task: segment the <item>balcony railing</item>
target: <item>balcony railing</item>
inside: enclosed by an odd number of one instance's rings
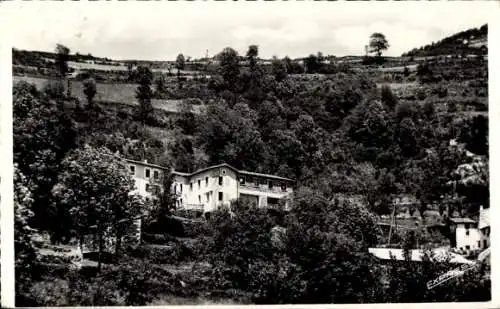
[[[241,183],[240,181],[240,187],[246,189],[250,190],[254,190],[264,192],[284,193],[288,192],[286,188],[285,187],[285,191],[281,186],[274,186],[271,188],[269,188],[268,184],[264,184],[246,183]]]

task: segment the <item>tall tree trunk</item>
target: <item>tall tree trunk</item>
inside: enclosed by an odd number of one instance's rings
[[[118,257],[119,257],[121,247],[122,239],[123,234],[121,229],[118,229],[117,233],[116,234],[115,252],[115,256]]]
[[[392,226],[395,219],[395,215],[396,207],[395,203],[393,203],[393,211],[391,217],[390,228],[388,238],[388,244],[390,245],[392,235],[392,231],[393,227]]]
[[[71,96],[71,86],[70,79],[68,78],[66,78],[67,82],[67,94],[66,94],[69,99]]]
[[[101,263],[103,247],[103,233],[101,230],[99,233],[99,240],[98,257],[98,272],[101,272],[102,263]]]

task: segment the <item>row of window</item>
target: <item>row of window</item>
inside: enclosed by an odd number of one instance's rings
[[[210,199],[211,201],[213,195],[213,191],[208,191],[210,192],[205,193],[205,202],[210,202]],[[223,199],[223,192],[218,192],[218,201],[222,201]],[[200,205],[202,202],[202,196],[200,195],[198,195],[198,201]]]
[[[488,243],[487,240],[483,240],[483,248],[487,248],[488,247]],[[466,250],[471,250],[470,245],[465,245],[465,251]],[[481,241],[477,241],[477,247],[480,248],[481,248]],[[464,247],[459,248],[462,250],[464,249]]]
[[[158,185],[154,185],[146,184],[145,191],[154,194],[159,194],[161,191],[161,187]]]
[[[145,178],[149,179],[151,176],[151,169],[149,168],[145,168],[144,175]],[[154,170],[153,173],[153,179],[155,180],[159,180],[160,178],[160,174],[158,170]],[[136,175],[136,170],[135,165],[130,165],[130,174],[134,176]]]
[[[223,184],[223,176],[219,176],[218,179],[218,183],[221,187]],[[202,180],[200,179],[197,180],[198,188],[199,189],[201,189],[202,184]],[[205,187],[208,187],[209,183],[209,177],[205,177]],[[190,182],[190,191],[194,190],[193,189],[193,182]],[[182,188],[181,191],[182,193]]]
[[[213,191],[208,191],[210,192],[205,193],[205,200],[207,203],[211,200],[213,195]],[[223,192],[218,192],[218,201],[223,201]],[[181,198],[176,202],[178,206],[179,206],[183,204],[183,199]],[[198,195],[198,203],[201,204],[202,204],[202,199],[201,195]]]

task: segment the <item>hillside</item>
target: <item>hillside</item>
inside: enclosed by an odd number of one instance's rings
[[[415,48],[408,52],[403,54],[402,57],[409,56],[430,56],[454,54],[474,54],[487,55],[487,38],[488,28],[487,24],[485,24],[479,28],[474,28],[459,32],[443,39],[435,43],[432,43],[419,48]]]

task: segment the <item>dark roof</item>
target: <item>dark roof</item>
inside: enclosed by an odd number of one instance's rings
[[[294,182],[294,180],[287,178],[274,175],[246,171],[237,169],[226,163],[215,165],[208,167],[200,169],[191,173],[179,172],[174,170],[171,174],[187,177],[191,177],[200,173],[204,172],[208,170],[224,167],[231,169],[239,174],[261,177],[269,178],[283,181]],[[127,159],[127,161],[133,163],[160,169],[166,170],[168,168],[157,165],[141,161]]]
[[[169,169],[168,168],[160,166],[161,165],[152,164],[144,161],[140,161],[128,159],[125,160],[128,162],[138,164],[155,168],[165,170]]]
[[[450,222],[451,220],[453,223],[460,224],[471,223],[475,223],[477,222],[469,218],[450,218]]]

